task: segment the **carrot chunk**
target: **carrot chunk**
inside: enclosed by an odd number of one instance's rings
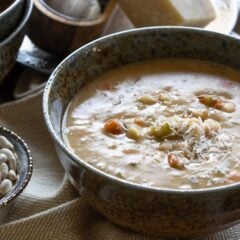
[[[121,134],[125,132],[125,129],[123,125],[119,120],[115,119],[111,119],[107,121],[104,125],[104,130],[108,133],[115,135],[117,135]]]
[[[168,154],[168,160],[169,166],[176,169],[181,170],[184,168],[184,164],[174,155],[172,154]]]
[[[213,107],[217,109],[221,109],[224,103],[222,103],[224,102],[214,96],[208,95],[203,95],[198,97],[200,103],[201,103],[209,107]]]
[[[128,155],[133,154],[138,154],[139,152],[139,150],[135,149],[123,149],[123,151],[122,152],[126,154],[130,154]]]
[[[240,173],[233,173],[234,174],[230,174],[228,177],[228,179],[234,182],[240,182]]]
[[[141,127],[146,127],[146,123],[143,118],[139,117],[138,117],[134,119],[134,123]]]
[[[217,96],[207,95],[200,95],[202,96],[198,96],[199,102],[209,107],[212,107],[216,109],[220,110],[224,112],[232,113],[232,112],[236,111],[236,106],[233,102],[227,101],[223,101],[219,98]]]

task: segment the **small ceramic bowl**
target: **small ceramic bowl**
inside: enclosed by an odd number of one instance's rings
[[[32,0],[25,0],[24,9],[24,14],[21,19],[18,25],[12,33],[5,39],[1,42],[0,43],[0,83],[2,80],[12,68],[14,65],[18,51],[23,39],[24,35],[26,31],[26,26],[32,11]],[[1,29],[1,24],[0,27]]]
[[[0,137],[1,135],[7,138],[13,145],[17,155],[18,155],[18,170],[19,178],[16,183],[8,194],[1,198],[0,199],[0,222],[1,224],[7,215],[9,208],[11,204],[27,186],[30,180],[32,174],[32,170],[33,166],[32,159],[30,152],[25,142],[18,136],[13,132],[9,130],[4,127],[0,126]]]
[[[198,29],[190,28],[158,27],[152,27],[127,31],[106,36],[88,44],[77,50],[62,62],[53,73],[48,81],[44,92],[43,105],[45,120],[49,130],[56,144],[59,158],[71,182],[80,193],[87,198],[91,205],[113,222],[138,232],[166,237],[191,239],[222,230],[240,221],[240,183],[208,189],[195,189],[189,190],[156,188],[128,182],[107,174],[100,170],[95,168],[72,153],[68,146],[64,143],[62,135],[62,120],[66,109],[73,98],[80,90],[84,84],[91,81],[112,69],[121,67],[128,64],[160,58],[185,58],[196,59],[218,63],[240,70],[240,40],[226,35]]]
[[[11,31],[12,32],[19,22],[19,20],[20,20],[24,10],[24,6],[25,0],[11,0],[12,3],[5,9],[1,12],[0,13],[0,41],[1,41],[5,38],[10,35]],[[0,1],[0,9],[4,2],[6,2],[6,0],[2,1]],[[4,7],[3,5],[2,8]]]
[[[95,20],[87,21],[68,19],[54,12],[41,0],[34,0],[34,7],[33,12],[29,26],[28,33],[29,38],[39,47],[46,51],[59,56],[65,56],[74,50],[78,48],[84,44],[98,37],[101,33],[106,23],[110,16],[115,5],[115,0],[110,0],[106,6],[106,0],[100,0],[101,5],[103,9],[103,13]]]

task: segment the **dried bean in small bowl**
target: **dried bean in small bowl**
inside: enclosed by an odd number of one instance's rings
[[[18,165],[17,167],[18,156],[13,145],[8,139],[8,138],[2,135],[0,135],[0,186],[0,196],[5,195],[10,192],[15,184],[18,177]]]
[[[18,135],[4,127],[0,126],[0,223],[2,223],[7,214],[9,207],[12,202],[23,190],[27,185],[31,177],[32,173],[32,158],[29,150],[26,144]]]

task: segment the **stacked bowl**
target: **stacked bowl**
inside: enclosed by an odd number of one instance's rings
[[[26,25],[31,14],[32,8],[32,0],[5,0],[0,2],[0,83],[6,75],[7,75],[14,65],[18,51],[23,39],[26,29]]]

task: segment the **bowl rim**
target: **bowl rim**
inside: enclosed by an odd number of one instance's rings
[[[20,3],[26,1],[24,0],[13,0],[15,1],[11,3],[5,10],[0,13],[0,18],[5,16],[6,15],[10,12],[16,7],[17,7],[18,3],[19,5]]]
[[[93,166],[82,159],[76,155],[71,150],[57,134],[54,128],[50,119],[49,109],[48,105],[49,101],[49,97],[51,90],[52,86],[55,82],[59,72],[63,67],[69,65],[66,63],[76,55],[86,49],[97,46],[101,42],[113,38],[127,34],[135,34],[140,33],[146,31],[157,31],[166,30],[174,32],[175,31],[191,32],[203,34],[208,34],[208,36],[212,36],[217,37],[221,39],[228,39],[237,43],[240,44],[239,40],[233,36],[228,35],[198,28],[190,27],[163,26],[154,26],[152,27],[146,27],[127,30],[111,34],[97,39],[81,47],[73,52],[59,63],[59,64],[50,76],[46,84],[44,89],[42,101],[44,120],[50,134],[54,140],[64,153],[72,160],[83,168],[121,187],[128,188],[135,190],[150,192],[166,193],[171,194],[182,194],[193,195],[213,193],[218,193],[218,192],[235,190],[240,188],[240,182],[210,188],[188,189],[178,189],[164,188],[141,185],[141,184],[128,181],[118,178],[99,169]]]
[[[110,0],[105,9],[100,15],[97,19],[88,21],[78,20],[76,20],[69,18],[62,17],[65,16],[61,14],[57,14],[57,12],[49,6],[42,0],[33,0],[34,4],[34,7],[39,11],[46,17],[47,17],[52,20],[69,26],[82,27],[89,27],[99,25],[105,22],[108,18],[113,10],[113,9],[116,4],[116,0]]]
[[[2,132],[6,133],[6,135],[10,136],[21,145],[21,146],[25,152],[27,157],[27,172],[26,172],[21,184],[18,188],[16,188],[14,193],[10,192],[8,196],[7,194],[3,201],[0,198],[0,209],[4,207],[9,203],[11,202],[25,189],[29,182],[31,178],[33,169],[33,161],[31,153],[25,141],[14,132],[7,128],[0,125],[0,133]]]
[[[0,42],[0,48],[12,41],[21,31],[25,26],[27,22],[30,17],[32,11],[33,5],[33,4],[32,0],[25,0],[24,12],[22,18],[19,23],[11,34],[6,38],[4,40]]]

